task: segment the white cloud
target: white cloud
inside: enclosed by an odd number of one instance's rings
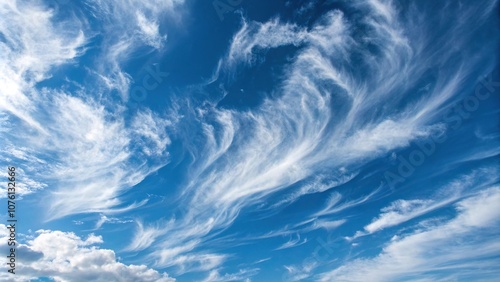
[[[17,250],[19,256],[16,269],[16,281],[29,281],[38,277],[49,277],[59,282],[70,281],[158,281],[176,281],[165,273],[161,273],[144,265],[127,265],[118,261],[113,250],[97,248],[96,244],[103,243],[102,237],[91,234],[85,239],[68,232],[45,230],[39,230],[33,239],[23,244],[18,245]],[[12,281],[9,273],[3,270],[0,276],[0,281]],[[5,243],[7,234],[2,234],[2,247],[6,247]],[[0,225],[0,230],[6,230],[5,225]]]
[[[479,185],[483,186],[493,184],[497,178],[491,178],[490,175],[496,175],[498,170],[490,168],[491,169],[478,169],[458,179],[439,189],[431,199],[397,200],[381,210],[382,213],[369,224],[364,227],[364,231],[357,231],[355,235],[346,239],[350,240],[374,233],[390,227],[396,226],[403,223],[436,210],[446,206],[466,196],[469,190],[475,185]],[[483,177],[488,174],[487,178]]]
[[[284,243],[280,246],[275,249],[275,250],[279,250],[286,249],[299,246],[303,244],[307,243],[307,238],[305,238],[302,240],[300,240],[300,233],[299,235],[298,233],[296,238],[292,238],[291,236],[290,240]]]
[[[131,243],[127,246],[127,250],[133,250],[135,251],[142,250],[150,246],[154,242],[156,238],[164,232],[163,229],[166,228],[175,223],[175,221],[173,220],[167,223],[160,222],[157,226],[149,226],[145,227],[141,221],[136,221],[137,226],[137,230],[133,239]],[[166,227],[159,227],[160,224]]]
[[[500,212],[498,205],[500,201],[500,187],[494,186],[480,192],[476,195],[460,201],[456,206],[457,216],[451,220],[435,222],[434,224],[428,224],[427,228],[414,231],[408,235],[396,236],[387,244],[379,255],[373,258],[359,259],[347,262],[330,272],[324,273],[321,277],[320,281],[379,281],[420,279],[433,280],[443,279],[476,280],[478,274],[476,269],[481,269],[481,277],[486,278],[498,277],[500,273],[493,257],[500,255],[500,245],[496,239],[498,235]]]
[[[433,207],[434,201],[430,200],[398,200],[382,210],[383,213],[378,218],[368,225],[363,228],[368,232],[372,233],[388,227],[396,225],[406,221],[424,213],[431,211],[448,203],[448,201],[444,203],[439,203],[438,207]]]
[[[379,189],[374,190],[369,194],[353,200],[348,200],[341,203],[342,195],[337,192],[332,193],[327,200],[325,206],[320,210],[312,216],[322,216],[329,215],[340,212],[347,209],[357,206],[366,202],[369,200],[380,191],[380,187]]]
[[[133,222],[133,220],[122,220],[118,218],[113,218],[115,217],[110,218],[105,215],[102,214],[99,219],[96,223],[94,230],[98,230],[99,229],[106,223],[118,224],[127,223]],[[83,224],[83,222],[79,221],[81,222],[75,222],[75,224]]]
[[[205,253],[195,253],[187,255],[180,255],[175,257],[170,261],[163,261],[158,264],[161,266],[178,266],[176,273],[181,274],[188,272],[192,272],[209,271],[214,269],[220,267],[225,260],[226,260],[226,256],[224,255]]]
[[[53,10],[49,10],[37,1],[24,1],[8,0],[0,6],[0,29],[5,40],[0,41],[0,83],[2,87],[0,91],[0,110],[7,112],[29,124],[41,132],[44,132],[44,127],[31,115],[35,106],[32,100],[37,94],[31,91],[32,87],[49,76],[48,71],[53,68],[69,62],[81,55],[87,39],[84,34],[80,22],[72,18],[54,24],[53,19],[55,15]]]
[[[283,267],[287,270],[286,271],[282,278],[285,281],[300,281],[308,278],[312,275],[312,271],[317,267],[318,267],[318,262],[313,260],[310,261],[305,261],[302,265],[298,266],[285,266]]]
[[[16,171],[15,172],[18,180],[20,176],[23,181],[16,181],[16,192],[17,196],[25,196],[46,188],[47,184],[44,183],[37,180],[33,179],[32,175],[36,173],[37,168],[32,166],[20,167],[15,167]],[[10,166],[15,164],[14,160],[17,158],[30,162],[34,162],[38,165],[44,165],[44,162],[38,162],[37,158],[31,156],[27,158],[24,158],[30,150],[26,148],[22,148],[21,150],[14,149],[13,147],[9,147],[4,150],[0,149],[0,153],[1,151],[4,156],[10,156],[8,155],[16,156],[12,159],[7,157],[5,160],[8,164]],[[0,189],[0,198],[7,198],[8,194],[7,193],[8,182],[4,181],[0,181],[1,188]]]
[[[178,203],[188,210],[172,225],[161,221],[158,225],[140,226],[128,250],[146,250],[159,240],[149,258],[162,266],[179,266],[182,271],[211,270],[220,266],[227,255],[195,250],[215,233],[230,226],[242,208],[257,204],[273,193],[311,178],[320,170],[337,170],[347,167],[349,171],[358,171],[363,164],[395,149],[407,146],[413,140],[426,137],[436,128],[432,126],[433,117],[460,89],[469,69],[477,61],[470,59],[453,73],[440,76],[427,95],[418,98],[416,102],[399,107],[409,96],[404,95],[432,65],[441,66],[450,58],[442,55],[442,50],[425,50],[408,42],[428,42],[413,29],[403,30],[391,1],[375,1],[353,6],[367,13],[361,21],[368,33],[360,36],[355,27],[356,19],[349,19],[340,11],[329,12],[309,29],[275,19],[265,23],[243,21],[243,26],[233,39],[226,56],[219,65],[237,67],[239,62],[251,63],[258,59],[254,52],[289,45],[299,46],[283,73],[283,81],[276,83],[273,97],[246,111],[215,108],[216,103],[198,111],[197,117],[205,139],[199,149],[190,151],[193,160],[188,169],[189,180]],[[167,162],[170,139],[165,129],[170,123],[151,111],[139,111],[130,124],[120,117],[120,108],[113,110],[102,106],[98,98],[85,98],[87,93],[68,93],[47,89],[39,92],[31,86],[48,76],[50,68],[71,61],[82,53],[86,38],[81,31],[81,22],[74,19],[64,26],[65,31],[54,28],[51,18],[53,12],[37,5],[23,8],[24,14],[40,19],[36,27],[15,21],[0,20],[2,27],[9,25],[17,27],[5,34],[13,42],[29,42],[28,47],[3,44],[2,83],[8,91],[2,91],[1,106],[6,109],[7,102],[17,105],[8,113],[25,121],[26,143],[54,159],[44,173],[43,180],[54,187],[49,197],[51,218],[83,212],[117,212],[135,207],[145,202],[122,207],[121,195]],[[131,77],[122,70],[122,64],[137,47],[146,45],[160,51],[166,37],[161,32],[161,18],[175,10],[180,1],[95,1],[87,1],[96,18],[102,18],[107,29],[103,33],[104,41],[96,72],[110,90],[118,90],[126,101]],[[367,187],[366,197],[341,202],[340,194],[332,193],[326,207],[312,216],[325,216],[366,202],[378,192],[378,187]],[[306,187],[292,196],[287,205],[307,193],[324,192],[333,186]],[[15,1],[2,6],[2,15],[17,14]],[[342,222],[321,220],[316,225],[329,229],[337,227]],[[43,43],[55,46],[57,51],[36,52]],[[352,69],[352,58],[361,61],[362,68]],[[450,42],[460,42],[456,34],[452,32]],[[435,62],[429,62],[428,55],[432,52]],[[349,180],[349,175],[343,175],[340,182]],[[141,233],[148,240],[139,241]],[[18,16],[26,22],[28,17]],[[371,43],[375,48],[365,48]]]
[[[133,131],[140,138],[137,142],[143,151],[148,156],[163,156],[167,146],[171,143],[170,139],[164,129],[172,124],[147,108],[146,110],[137,114],[134,118],[131,125]]]
[[[186,148],[192,157],[185,185],[178,204],[186,208],[186,213],[176,219],[176,227],[163,230],[163,234],[157,237],[156,247],[168,253],[177,246],[193,243],[193,247],[183,251],[187,254],[197,251],[211,236],[231,225],[242,208],[264,203],[270,195],[294,185],[306,183],[322,171],[344,171],[339,178],[349,182],[349,172],[357,172],[365,164],[396,149],[409,146],[410,142],[424,138],[443,128],[434,119],[454,95],[459,95],[469,70],[477,61],[468,59],[461,68],[451,68],[451,73],[441,74],[426,94],[414,98],[410,89],[419,83],[429,68],[449,63],[449,56],[437,56],[450,48],[425,50],[418,45],[413,49],[413,42],[429,41],[411,24],[405,25],[396,15],[398,10],[387,0],[351,4],[363,14],[363,18],[349,18],[338,10],[328,12],[308,29],[275,19],[262,23],[243,21],[241,29],[233,37],[226,56],[222,58],[215,73],[222,78],[225,74],[232,79],[238,67],[252,65],[257,59],[265,59],[265,53],[259,58],[256,52],[289,45],[298,46],[283,69],[282,81],[274,82],[272,98],[264,99],[259,105],[244,111],[216,107],[218,101],[207,103],[190,113],[195,120],[186,121],[187,131],[204,132],[204,140]],[[362,197],[343,201],[340,194],[330,193],[330,201],[312,217],[326,216],[370,201],[383,187],[362,187],[367,190]],[[305,194],[327,191],[328,187],[317,186],[301,189],[283,203],[291,204]],[[324,228],[334,228],[338,223],[323,221]],[[463,35],[451,32],[449,42]],[[185,134],[186,143],[193,143],[192,135]],[[360,60],[358,69],[352,66],[352,60]],[[153,258],[162,252],[154,251]],[[433,62],[427,58],[432,55]]]
[[[262,50],[288,45],[301,45],[305,40],[307,35],[306,31],[293,24],[281,24],[277,18],[265,23],[247,22],[243,17],[242,22],[242,26],[238,32],[234,35],[228,52],[227,59],[228,66],[239,63],[240,62],[251,63],[255,60],[254,53],[257,49],[264,49]]]
[[[337,228],[342,225],[347,221],[345,220],[336,220],[332,221],[326,220],[320,220],[316,219],[310,229],[311,230],[322,228],[329,232],[334,229]]]
[[[119,196],[168,162],[166,148],[170,141],[165,130],[170,123],[152,111],[138,111],[131,126],[122,117],[123,107],[119,105],[105,106],[99,95],[93,95],[84,89],[70,93],[64,91],[38,87],[38,83],[50,77],[50,73],[56,68],[74,61],[85,52],[84,46],[88,40],[84,33],[88,28],[85,22],[70,15],[64,16],[56,14],[57,10],[49,8],[36,1],[21,2],[10,0],[0,7],[0,29],[5,40],[0,41],[2,52],[0,59],[0,83],[6,86],[0,90],[0,109],[10,125],[1,133],[6,145],[1,153],[6,155],[5,161],[16,165],[23,180],[18,193],[25,196],[50,186],[45,199],[48,206],[47,218],[51,219],[82,212],[104,212],[121,211],[146,203],[142,202],[123,207]]]
[[[182,8],[183,0],[149,0],[145,1],[135,0],[118,1],[88,0],[86,2],[94,17],[101,21],[103,29],[97,32],[102,33],[104,40],[100,47],[99,59],[94,73],[100,78],[107,90],[117,90],[120,94],[123,100],[128,100],[129,89],[132,79],[122,68],[123,64],[127,62],[131,56],[138,48],[148,46],[152,50],[156,50],[161,52],[166,42],[167,35],[163,33],[159,25],[167,19],[173,23],[179,23],[182,15]]]
[[[138,27],[139,27],[142,40],[148,45],[158,49],[161,48],[163,43],[166,39],[166,35],[162,36],[159,33],[159,26],[157,21],[148,21],[145,16],[145,15],[140,12],[136,13]]]
[[[57,180],[58,182],[49,197],[49,218],[56,218],[71,214],[83,212],[109,212],[115,208],[120,206],[121,202],[118,198],[125,190],[129,189],[141,181],[149,174],[168,162],[166,148],[169,140],[166,134],[166,122],[157,116],[157,123],[147,123],[150,127],[146,129],[139,126],[126,127],[125,122],[122,118],[114,117],[113,113],[106,111],[104,107],[62,94],[51,93],[54,97],[38,104],[52,102],[53,110],[50,115],[42,117],[51,121],[47,129],[50,133],[50,137],[37,140],[37,144],[31,144],[40,152],[51,153],[54,164],[46,170],[44,179],[50,182]],[[139,112],[136,118],[136,122],[143,119],[147,122],[152,120],[153,112]],[[149,160],[145,162],[148,156]]]
[[[284,197],[284,199],[272,205],[271,208],[276,208],[282,205],[288,204],[296,201],[296,200],[304,195],[323,192],[345,184],[349,182],[357,176],[359,172],[346,172],[344,168],[340,168],[338,173],[330,172],[327,177],[314,177],[314,179],[306,183],[297,190]]]
[[[228,281],[250,281],[250,277],[254,276],[258,274],[259,270],[258,268],[253,268],[251,269],[240,269],[238,272],[234,273],[226,273],[223,275],[220,274],[220,270],[212,270],[207,277],[203,281],[207,282]]]

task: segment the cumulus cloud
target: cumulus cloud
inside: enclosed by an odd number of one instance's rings
[[[16,281],[30,281],[39,277],[49,277],[57,281],[156,281],[169,282],[176,281],[165,273],[161,273],[144,265],[127,265],[119,262],[113,250],[99,248],[95,245],[103,243],[102,237],[91,234],[84,239],[71,232],[67,232],[47,230],[38,230],[32,239],[18,246],[19,256],[16,271]],[[0,276],[0,281],[12,281],[9,273],[3,270]],[[2,234],[2,242],[6,242],[7,234]],[[6,230],[6,225],[0,225],[0,230]],[[2,249],[6,248],[5,243],[3,243]]]

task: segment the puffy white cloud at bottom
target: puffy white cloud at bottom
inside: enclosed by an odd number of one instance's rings
[[[0,281],[27,281],[39,277],[49,277],[58,282],[69,281],[108,281],[140,281],[171,282],[176,280],[165,273],[161,273],[144,265],[127,265],[117,261],[114,250],[98,248],[95,244],[103,243],[102,237],[90,234],[85,240],[71,232],[44,230],[39,230],[33,238],[24,244],[18,244],[16,250],[16,274],[7,273],[6,264],[2,263],[2,269],[0,273]],[[8,254],[7,240],[8,232],[6,225],[0,224],[0,238],[2,254]]]

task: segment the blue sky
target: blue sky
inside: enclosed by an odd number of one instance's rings
[[[500,261],[499,112],[499,1],[410,1],[364,0],[355,1],[141,0],[24,1],[6,0],[0,4],[0,103],[1,167],[15,166],[17,175],[17,263],[15,281],[497,281]],[[0,213],[0,247],[7,255],[7,214]],[[7,177],[3,178],[0,195],[7,211]],[[0,281],[14,281],[3,263]]]

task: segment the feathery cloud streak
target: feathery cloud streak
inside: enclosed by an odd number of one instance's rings
[[[480,57],[457,61],[458,50],[455,46],[465,44],[472,33],[457,31],[471,22],[463,21],[452,27],[440,26],[440,31],[449,35],[441,47],[430,43],[431,38],[422,33],[422,11],[410,7],[405,18],[398,16],[397,8],[389,1],[366,1],[352,4],[364,17],[351,19],[338,10],[328,12],[309,29],[275,19],[264,23],[250,22],[244,19],[241,28],[234,36],[226,56],[222,58],[216,71],[217,79],[231,78],[236,69],[250,66],[266,58],[254,51],[291,46],[296,46],[294,57],[283,70],[283,78],[274,89],[276,98],[267,98],[260,105],[245,111],[217,107],[212,104],[206,104],[192,114],[198,118],[199,124],[190,126],[201,129],[206,136],[201,149],[190,152],[194,160],[181,199],[182,205],[187,207],[187,213],[176,220],[176,224],[164,229],[160,245],[164,250],[154,251],[151,256],[159,265],[172,266],[161,254],[180,245],[190,246],[184,252],[193,252],[206,239],[230,226],[243,208],[257,204],[271,194],[313,177],[325,170],[346,171],[346,177],[368,162],[393,150],[408,146],[410,142],[445,130],[442,124],[436,123],[436,117],[445,110],[454,97],[463,95],[464,82],[471,75],[470,71],[483,62]],[[448,67],[451,73],[434,73],[426,91],[418,91],[417,87],[428,79],[428,70],[434,67]],[[477,13],[486,17],[492,8],[490,4],[483,7],[468,7],[463,10],[464,17]],[[347,207],[364,203],[377,193],[379,187],[373,187],[365,193],[368,197],[352,201]],[[289,203],[312,191],[304,189],[302,193],[295,193]],[[332,214],[336,209],[320,211],[316,215]],[[354,59],[362,67],[353,67]],[[469,18],[474,21],[483,19]]]

